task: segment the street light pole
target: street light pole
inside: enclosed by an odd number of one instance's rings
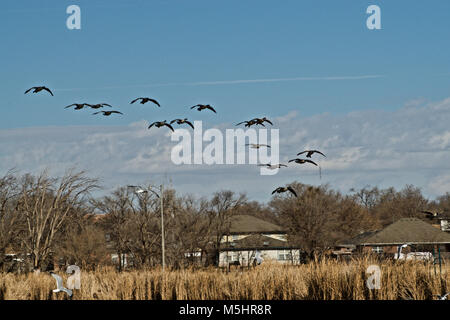
[[[135,186],[129,185],[128,188],[139,189],[135,192],[139,193],[151,191],[154,194],[160,199],[161,215],[161,233],[162,253],[162,270],[164,273],[165,267],[165,246],[164,225],[164,213],[163,209],[164,193],[164,188],[162,183],[160,186],[160,192],[159,196],[158,193],[153,190],[154,186],[150,186],[149,188],[145,189],[139,186]]]
[[[164,189],[163,191],[163,186],[161,183],[160,188],[161,212],[161,223],[162,241],[162,270],[164,273],[165,265],[165,245],[164,228],[164,224],[163,205],[163,198]]]

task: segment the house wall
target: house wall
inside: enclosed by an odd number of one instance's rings
[[[221,242],[224,243],[228,242],[228,243],[246,238],[247,237],[251,235],[249,234],[240,234],[238,235],[233,235],[223,236]],[[275,239],[283,241],[286,241],[287,239],[287,235],[285,234],[262,234],[265,236]]]
[[[275,261],[280,263],[299,264],[300,262],[300,249],[295,249],[293,250],[259,250],[263,259],[263,263],[269,261]],[[248,266],[249,263],[252,264],[255,256],[255,250],[245,250],[241,251],[222,251],[219,256],[219,267],[226,267],[230,263],[238,260],[241,266]]]

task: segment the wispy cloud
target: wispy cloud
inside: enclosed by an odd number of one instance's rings
[[[148,123],[144,120],[124,126],[106,127],[55,127],[0,130],[0,174],[13,167],[25,172],[36,172],[48,167],[54,174],[60,174],[66,169],[75,165],[81,169],[87,169],[92,175],[102,178],[108,190],[117,186],[159,180],[165,177],[171,178],[177,190],[202,195],[209,195],[213,190],[228,189],[247,192],[251,199],[269,201],[271,190],[294,180],[315,185],[329,183],[331,187],[347,192],[352,187],[360,188],[368,185],[400,188],[406,184],[413,184],[421,188],[427,196],[435,197],[449,191],[450,181],[449,169],[450,149],[450,98],[436,103],[408,104],[396,111],[366,111],[352,112],[344,115],[320,114],[308,117],[303,117],[294,112],[274,118],[274,128],[280,126],[280,160],[284,162],[295,157],[296,153],[308,148],[322,150],[327,157],[313,157],[322,167],[322,180],[316,167],[304,165],[292,165],[288,168],[283,168],[276,176],[260,176],[259,167],[252,165],[174,165],[170,160],[171,149],[177,144],[170,139],[170,130],[157,129],[147,130]],[[216,128],[230,128],[225,124],[219,124]]]
[[[243,84],[260,83],[288,82],[297,81],[333,81],[356,80],[362,80],[382,78],[386,76],[383,75],[359,75],[355,76],[334,76],[312,77],[275,78],[257,79],[224,80],[216,81],[179,82],[154,84],[121,85],[113,86],[82,88],[62,88],[60,89],[56,88],[55,91],[70,91],[93,90],[108,90],[130,88],[162,87],[167,86],[200,86],[223,85]]]

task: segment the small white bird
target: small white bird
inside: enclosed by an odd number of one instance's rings
[[[402,253],[401,253],[403,248],[407,248],[406,247],[411,245],[411,243],[405,243],[398,247],[398,251],[396,256],[394,258],[398,260],[401,259],[402,259]]]
[[[444,295],[443,296],[435,294],[435,295],[432,296],[437,296],[439,300],[448,300],[448,296],[450,295],[450,292],[449,292]]]
[[[57,289],[51,290],[56,293],[59,292],[66,292],[69,296],[70,298],[72,295],[72,290],[68,289],[64,287],[62,278],[58,275],[56,274],[51,272],[51,276],[55,278],[57,287]]]

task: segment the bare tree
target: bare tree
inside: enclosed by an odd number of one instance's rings
[[[292,183],[291,185],[296,191],[298,197],[290,195],[275,196],[274,200],[271,201],[270,206],[282,216],[284,224],[287,228],[289,232],[289,241],[300,246],[311,256],[318,250],[323,249],[332,243],[332,235],[329,228],[332,224],[333,218],[337,211],[337,207],[336,196],[334,192],[329,190],[327,186],[314,187],[305,185],[298,183]]]
[[[10,170],[7,174],[0,178],[0,269],[4,261],[5,253],[8,248],[18,250],[19,235],[20,234],[22,225],[19,216],[16,211],[17,203],[17,194],[18,192],[17,179]]]
[[[75,207],[85,200],[93,189],[97,188],[96,179],[92,179],[85,176],[85,172],[75,172],[69,169],[62,178],[50,178],[45,171],[36,177],[29,174],[24,175],[21,179],[19,187],[18,212],[23,215],[26,223],[22,243],[27,251],[31,253],[34,270],[42,268],[42,263],[48,259],[51,254],[55,240],[59,232],[63,227],[68,218],[73,212]]]
[[[216,192],[209,203],[208,216],[209,227],[213,233],[212,249],[214,258],[214,262],[217,266],[219,262],[219,256],[223,238],[230,233],[231,222],[231,218],[238,213],[238,209],[245,203],[247,202],[247,198],[245,194],[235,195],[235,193],[231,191],[226,190],[224,191]]]

